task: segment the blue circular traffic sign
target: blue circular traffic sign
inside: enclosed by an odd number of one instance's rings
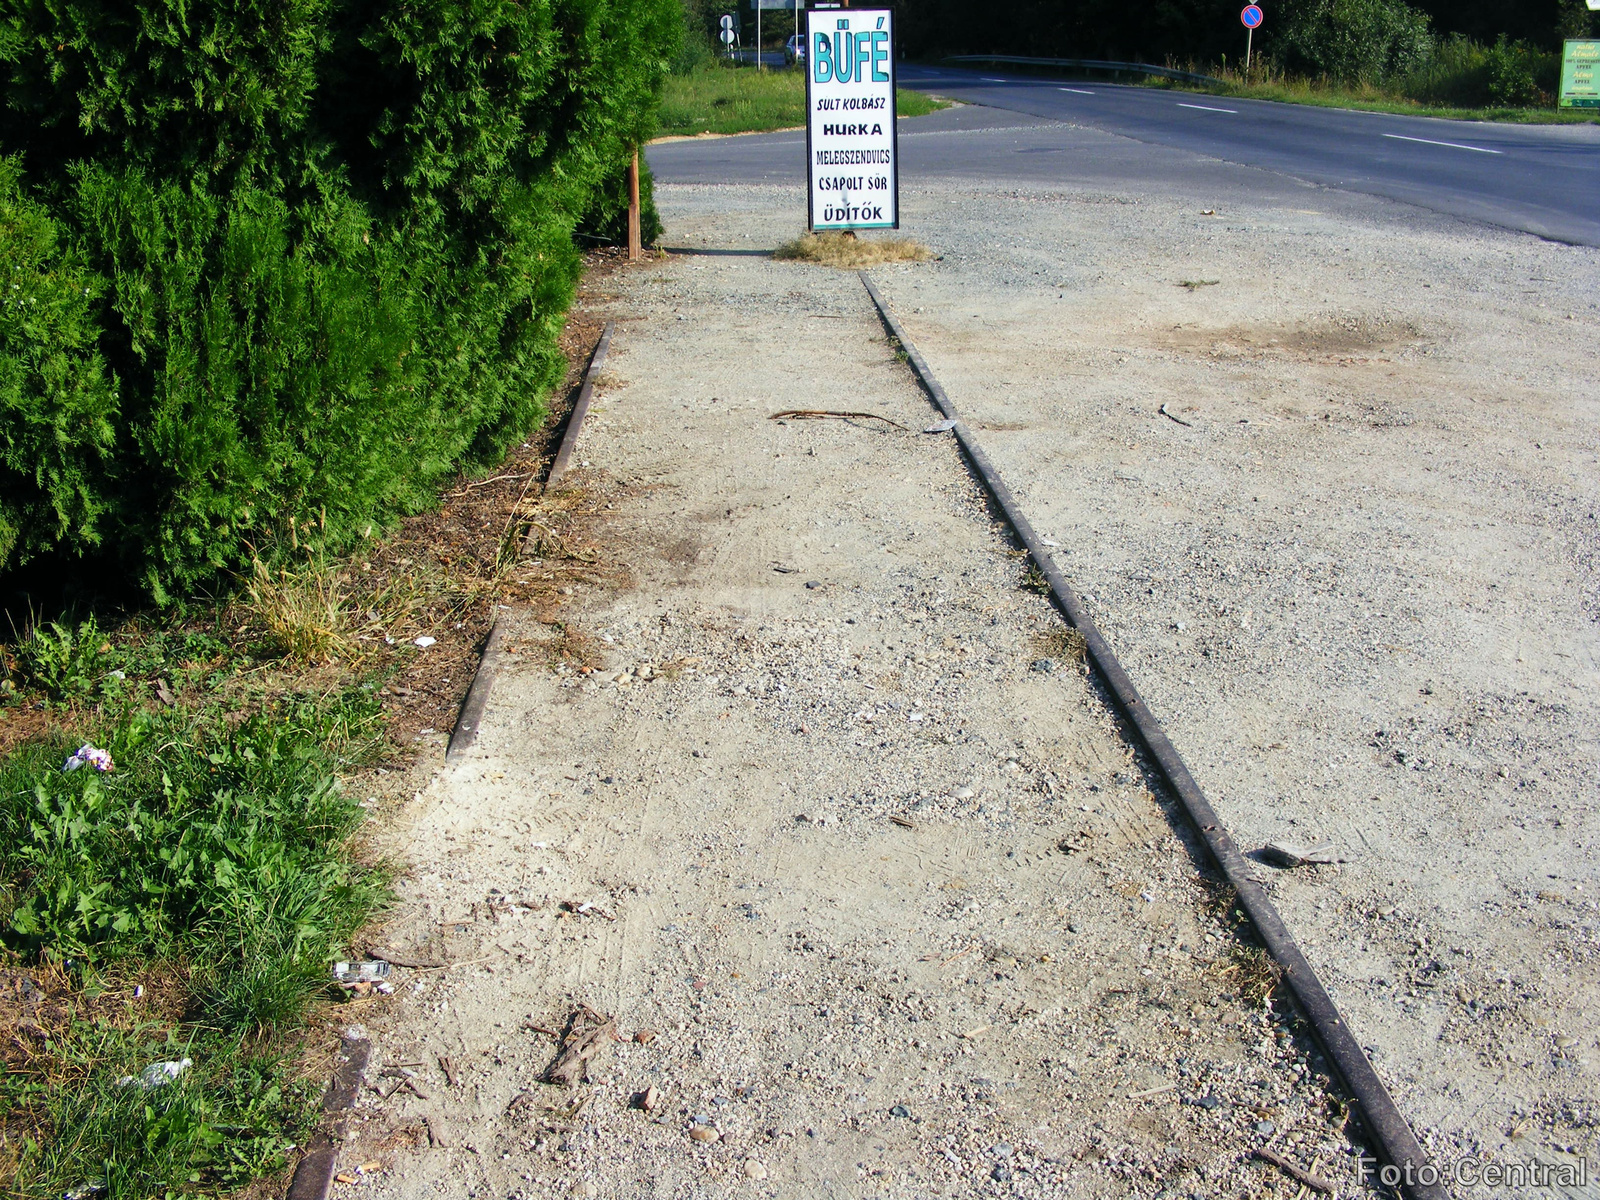
[[[1258,5],[1252,4],[1245,7],[1240,14],[1241,20],[1245,27],[1252,30],[1260,26],[1264,19],[1263,11]]]

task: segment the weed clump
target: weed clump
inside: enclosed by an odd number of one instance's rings
[[[365,814],[338,786],[337,770],[373,743],[377,709],[368,692],[359,691],[330,702],[287,699],[232,725],[219,713],[197,714],[181,709],[134,713],[90,740],[109,752],[114,770],[62,770],[72,745],[39,743],[0,761],[0,943],[30,957],[77,961],[96,971],[126,958],[182,958],[204,977],[220,1024],[243,1033],[297,1018],[329,949],[351,933],[377,900],[376,885],[342,853],[344,842]]]
[[[247,589],[247,609],[264,629],[266,649],[294,663],[307,665],[336,659],[349,648],[344,582],[337,572],[323,564],[312,563],[293,570],[283,566],[274,572],[257,559]]]
[[[909,238],[864,238],[848,236],[842,233],[826,232],[818,234],[809,233],[782,245],[774,253],[774,259],[800,261],[844,268],[859,268],[879,264],[898,262],[925,262],[935,257],[928,248]]]
[[[293,1045],[284,1039],[325,984],[328,961],[371,914],[387,890],[383,871],[359,863],[348,844],[366,812],[339,788],[338,772],[365,758],[377,743],[378,708],[369,690],[358,688],[331,698],[287,698],[238,721],[220,709],[127,710],[93,734],[91,765],[62,769],[79,739],[36,742],[0,760],[0,1081],[0,1158],[16,1196],[58,1195],[91,1183],[117,1197],[231,1190],[285,1164],[296,1133],[309,1123],[315,1095],[284,1062]],[[154,1063],[188,1061],[168,1084],[153,1089],[136,1083]]]
[[[1033,635],[1035,648],[1045,657],[1062,661],[1083,663],[1087,657],[1087,644],[1083,634],[1077,629],[1063,625],[1053,625]]]

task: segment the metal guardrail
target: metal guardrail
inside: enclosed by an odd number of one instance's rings
[[[941,63],[1002,63],[1022,65],[1051,66],[1077,70],[1093,70],[1150,75],[1186,82],[1220,84],[1221,80],[1202,74],[1142,63],[1000,55],[959,55],[942,58]]]

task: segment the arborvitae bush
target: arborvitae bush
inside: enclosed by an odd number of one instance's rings
[[[390,519],[424,506],[453,471],[492,460],[536,421],[563,366],[556,340],[579,270],[574,230],[615,231],[626,157],[651,133],[655,96],[683,22],[671,0],[0,0],[0,552],[0,571],[41,556],[124,572],[158,600],[201,586],[280,539],[345,546]]]

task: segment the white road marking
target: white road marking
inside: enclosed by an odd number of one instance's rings
[[[982,81],[991,82],[997,82],[1001,83],[1008,82],[1005,78],[982,77]]]
[[[1386,138],[1439,146],[1495,155],[1503,154],[1502,151],[1463,144],[1391,134],[1382,134]]]
[[[1097,93],[1081,89],[1065,87],[1057,87],[1059,91],[1092,96]]]
[[[1178,107],[1208,111],[1226,113],[1237,115],[1238,110],[1232,110],[1223,108],[1179,102]]]

